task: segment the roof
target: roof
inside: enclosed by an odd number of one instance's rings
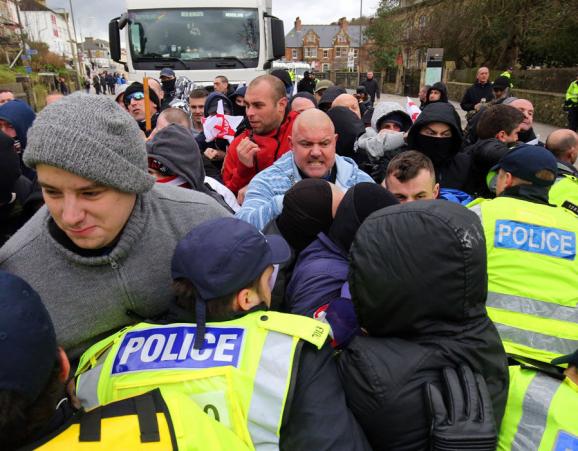
[[[34,0],[20,0],[19,5],[21,11],[46,11],[55,12],[51,10],[51,9],[44,5]]]
[[[320,40],[319,47],[324,48],[329,48],[333,47],[333,39],[338,34],[341,29],[339,25],[307,25],[305,24],[301,26],[301,31],[297,31],[293,27],[285,37],[285,41],[286,47],[303,47],[303,39],[310,30],[312,30],[319,36]],[[350,38],[350,47],[359,47],[359,43],[360,29],[359,25],[353,25],[349,24],[346,32]],[[364,32],[367,26],[362,26],[362,32]]]

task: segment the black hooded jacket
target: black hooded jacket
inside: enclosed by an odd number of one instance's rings
[[[201,155],[196,142],[191,132],[176,124],[170,124],[156,134],[152,140],[147,142],[147,150],[148,156],[156,159],[169,169],[175,174],[180,176],[185,179],[192,189],[206,194],[212,197],[230,212],[233,212],[221,196],[210,188],[205,182],[205,171],[201,159]]]
[[[417,150],[428,156],[433,162],[437,180],[441,188],[451,188],[468,192],[468,182],[471,163],[470,155],[460,152],[462,144],[462,135],[460,119],[453,106],[447,103],[437,102],[425,106],[423,110],[409,131],[407,139],[407,150]],[[451,142],[447,142],[448,146],[445,150],[434,141],[442,138],[429,138],[435,144],[427,145],[421,142],[428,139],[419,133],[423,126],[433,122],[439,122],[447,124],[451,127],[452,133]]]
[[[365,128],[363,123],[360,118],[347,107],[338,106],[336,107],[332,107],[327,113],[334,125],[336,134],[338,135],[336,145],[336,153],[341,156],[349,157],[355,159],[356,149],[356,142],[359,136],[365,133]]]
[[[424,392],[424,383],[429,382],[439,386],[442,368],[464,363],[483,376],[487,384],[498,429],[505,407],[508,389],[508,371],[506,355],[495,327],[487,315],[485,304],[487,292],[486,247],[482,224],[474,213],[459,205],[441,200],[429,200],[391,207],[378,211],[365,220],[357,234],[350,253],[350,289],[360,326],[367,331],[368,336],[356,337],[339,356],[338,366],[349,406],[360,423],[374,450],[429,450],[430,423]]]
[[[470,179],[469,192],[476,197],[492,198],[496,196],[488,188],[486,178],[491,168],[496,165],[499,161],[509,150],[508,146],[504,143],[495,138],[477,140],[473,145],[466,147],[465,152],[471,155],[472,163]]]
[[[441,82],[437,82],[434,84],[427,90],[426,99],[425,105],[432,103],[440,102],[449,103],[448,97],[447,88],[445,84]],[[440,92],[441,96],[439,100],[434,102],[430,102],[429,99],[430,94],[432,90],[436,90]]]

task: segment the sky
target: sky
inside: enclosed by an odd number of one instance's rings
[[[360,10],[360,2],[348,0],[293,0],[289,1],[283,0],[273,0],[272,13],[284,21],[285,34],[289,32],[294,25],[294,20],[298,15],[301,19],[303,24],[328,24],[336,21],[341,17],[347,17],[350,21],[351,17],[358,17]],[[79,39],[90,36],[108,40],[108,22],[121,14],[124,6],[124,0],[102,0],[94,1],[78,0],[48,0],[47,5],[51,8],[64,8],[69,10],[69,2],[71,1],[74,11],[76,30]],[[363,15],[368,16],[375,14],[380,0],[362,0],[363,4]]]

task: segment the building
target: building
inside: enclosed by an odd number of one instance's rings
[[[46,6],[46,0],[19,0],[22,25],[29,41],[40,42],[47,44],[50,52],[63,56],[68,63],[72,65],[73,53],[77,51],[73,33],[73,26],[68,11],[55,11]]]
[[[293,27],[285,37],[286,50],[285,61],[304,61],[310,64],[315,71],[359,71],[367,71],[368,57],[368,49],[371,44],[367,42],[364,36],[365,26],[350,25],[344,16],[334,25],[303,25],[301,19],[297,17]],[[359,66],[361,60],[361,69]]]
[[[90,66],[92,70],[108,69],[114,64],[110,57],[109,43],[106,41],[101,39],[90,37],[86,37],[84,42],[82,44],[84,63]]]
[[[12,0],[0,0],[0,62],[10,64],[12,59],[16,57],[21,47],[20,30],[17,19],[16,6]]]

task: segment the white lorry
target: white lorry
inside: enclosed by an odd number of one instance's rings
[[[124,64],[129,80],[140,81],[146,76],[158,77],[160,70],[167,67],[173,69],[178,76],[186,76],[197,85],[212,86],[213,79],[219,75],[225,75],[233,85],[247,82],[264,73],[271,67],[271,62],[285,55],[283,22],[270,14],[272,0],[203,0],[199,1],[183,0],[126,0],[126,12],[109,22],[109,37],[111,56],[114,61]],[[126,39],[126,59],[121,61],[121,29]]]

